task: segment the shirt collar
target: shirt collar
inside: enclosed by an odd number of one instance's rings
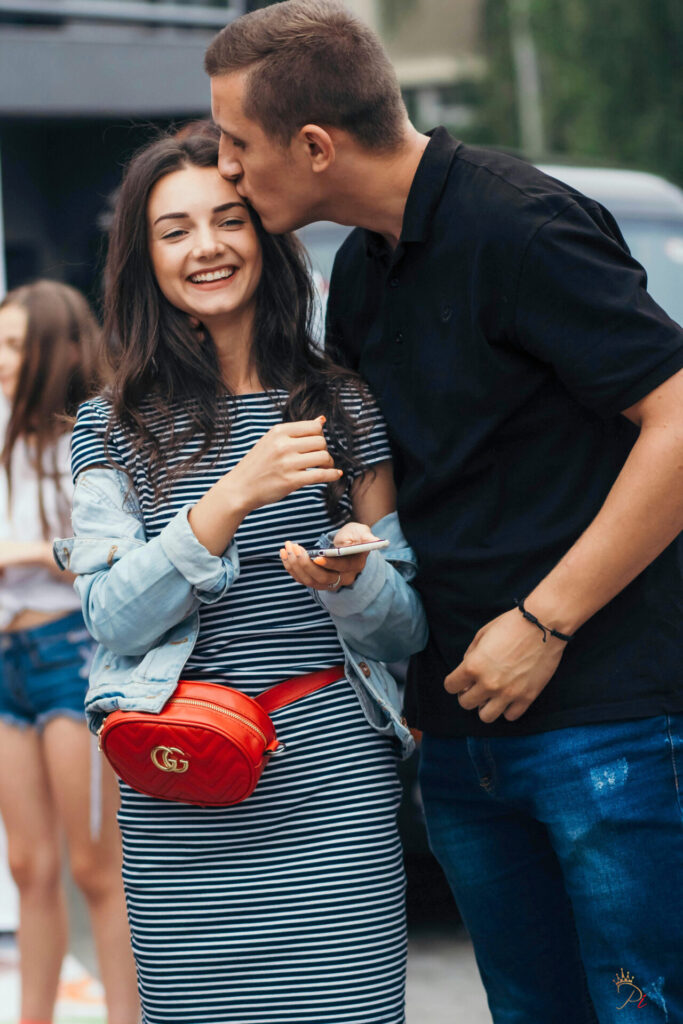
[[[424,241],[427,237],[432,219],[444,188],[451,164],[460,143],[450,135],[444,127],[439,126],[428,133],[430,140],[420,160],[407,198],[399,243]],[[387,251],[386,241],[377,233],[366,230],[366,250],[369,256],[376,256]]]
[[[417,242],[424,241],[428,234],[432,219],[446,183],[450,167],[460,143],[452,137],[444,127],[438,127],[427,133],[431,138],[425,149],[413,180],[408,196],[404,213],[401,236],[401,242]]]

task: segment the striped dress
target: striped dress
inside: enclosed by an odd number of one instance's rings
[[[403,1024],[406,938],[403,861],[395,822],[400,798],[394,742],[370,728],[350,684],[343,679],[271,715],[287,751],[271,761],[252,797],[235,807],[206,809],[156,800],[121,785],[120,823],[123,839],[125,888],[145,1024]],[[199,638],[183,672],[184,678],[223,681],[251,695],[284,678],[340,664],[344,659],[331,618],[281,567],[278,551],[286,539],[312,548],[324,530],[334,531],[351,516],[348,495],[333,523],[325,509],[324,487],[310,484],[279,502],[250,512],[236,533],[241,575],[220,602],[201,606]],[[148,539],[152,539],[185,504],[196,501],[281,419],[282,392],[230,397],[231,440],[217,459],[215,450],[174,483],[162,502],[156,502],[142,461],[135,457],[123,431],[114,429],[109,441],[110,455],[130,472],[140,501]],[[100,398],[81,407],[73,437],[73,472],[104,462],[103,437],[109,409]],[[376,406],[349,389],[342,394],[355,419],[366,426],[359,450],[369,466],[391,457]],[[186,414],[179,409],[173,417],[176,431],[187,426]],[[183,462],[197,442],[191,440],[173,458]]]

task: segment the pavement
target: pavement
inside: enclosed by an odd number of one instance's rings
[[[471,943],[463,928],[436,931],[420,929],[409,934],[409,940],[406,1015],[406,1024],[493,1024],[483,988],[478,972]]]
[[[104,999],[101,985],[73,955],[69,953],[63,965],[54,1020],[55,1024],[106,1024]],[[12,934],[5,933],[0,936],[0,1024],[14,1024],[18,1020],[20,1001],[20,983],[18,967],[18,955]]]

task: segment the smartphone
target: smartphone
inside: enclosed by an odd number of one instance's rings
[[[350,544],[339,547],[309,550],[307,553],[312,560],[322,557],[329,558],[341,557],[349,555],[353,555],[382,549],[388,547],[390,543],[389,540],[378,540],[365,543]]]

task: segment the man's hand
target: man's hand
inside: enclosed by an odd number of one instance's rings
[[[544,623],[570,635],[622,590],[676,538],[683,525],[683,369],[623,413],[641,432],[596,518],[554,568],[525,598],[526,607]],[[541,632],[515,609],[491,621],[477,633],[461,664],[445,678],[446,691],[458,694],[462,708],[479,710],[481,721],[492,722],[502,714],[509,720],[519,719],[551,679],[563,654],[565,642],[549,636],[544,645]]]
[[[446,677],[444,685],[448,693],[458,694],[459,705],[468,710],[479,708],[479,717],[483,722],[491,723],[501,715],[511,721],[518,719],[538,696],[555,673],[566,646],[565,642],[549,636],[545,644],[541,631],[523,617],[516,607],[491,621],[478,631],[459,666]]]

